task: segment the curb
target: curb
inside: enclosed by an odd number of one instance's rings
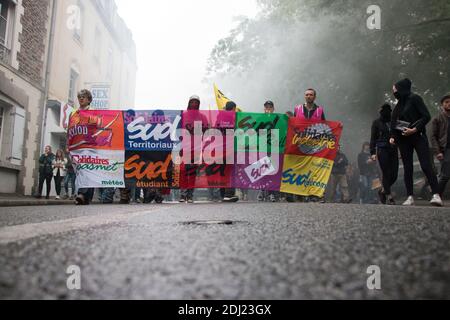
[[[74,201],[66,200],[57,200],[59,201],[53,200],[0,200],[0,207],[11,207],[32,206],[47,206],[66,205],[70,205],[74,204]]]

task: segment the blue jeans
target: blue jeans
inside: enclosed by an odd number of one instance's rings
[[[76,192],[75,182],[76,176],[74,172],[69,172],[71,173],[67,173],[64,179],[64,184],[66,195],[69,195],[69,183],[70,185],[71,191],[71,195],[74,196],[75,196]]]
[[[360,178],[360,195],[361,203],[364,204],[369,204],[374,202],[374,194],[372,188],[372,182],[375,177],[361,175]]]

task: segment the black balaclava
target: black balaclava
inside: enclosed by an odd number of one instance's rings
[[[401,100],[407,97],[411,94],[412,85],[412,81],[410,79],[406,78],[406,79],[401,80],[395,84],[397,91],[394,95],[398,100]]]
[[[391,121],[392,115],[392,109],[390,105],[388,104],[384,104],[381,108],[380,113],[380,117],[381,121],[387,123]]]

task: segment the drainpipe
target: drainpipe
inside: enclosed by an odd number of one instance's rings
[[[51,0],[51,18],[49,38],[49,43],[47,51],[47,59],[45,75],[44,93],[41,105],[44,109],[42,115],[41,128],[40,145],[39,143],[38,157],[39,157],[44,148],[45,134],[46,129],[47,125],[47,103],[49,95],[49,86],[51,69],[53,54],[53,49],[55,33],[56,18],[57,8],[57,0]],[[37,190],[38,179],[36,179],[35,184],[35,190]]]

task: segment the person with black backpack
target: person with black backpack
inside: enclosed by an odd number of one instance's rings
[[[372,123],[370,149],[371,157],[374,162],[378,160],[382,174],[382,189],[380,189],[378,193],[381,203],[384,204],[395,205],[395,201],[391,194],[391,188],[397,180],[398,176],[399,166],[398,149],[396,146],[389,144],[390,136],[390,125],[392,114],[392,107],[388,104],[384,104],[380,109],[380,117]]]

